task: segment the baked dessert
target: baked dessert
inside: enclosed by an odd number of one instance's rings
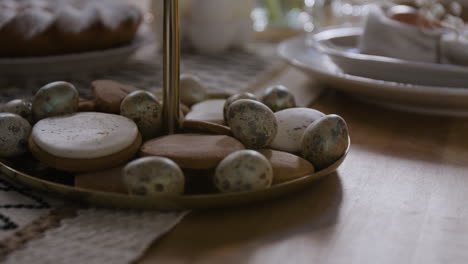
[[[124,163],[133,158],[139,149],[142,142],[141,136],[135,123],[131,120],[122,116],[111,114],[95,112],[84,112],[61,116],[43,119],[36,123],[33,128],[29,140],[29,149],[35,158],[48,165],[53,168],[65,171],[73,172],[94,171],[112,168]]]
[[[128,44],[134,39],[142,18],[141,12],[135,7],[117,0],[0,0],[0,7],[0,57],[23,57],[56,55],[82,52],[112,48]]]

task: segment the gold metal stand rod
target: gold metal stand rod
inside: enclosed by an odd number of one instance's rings
[[[179,30],[179,0],[164,0],[164,12],[163,53],[164,51],[163,60],[164,71],[163,78],[163,118],[165,133],[168,134],[174,134],[179,128],[179,117],[179,85],[180,65]]]

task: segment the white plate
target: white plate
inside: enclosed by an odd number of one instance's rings
[[[341,68],[347,74],[382,80],[423,85],[454,87],[466,87],[468,84],[468,67],[459,66],[447,64],[435,64],[421,62],[409,61],[381,56],[363,54],[359,53],[358,44],[359,38],[363,31],[361,27],[333,27],[327,28],[315,34],[311,43],[319,51],[329,56],[333,62]]]
[[[279,55],[292,65],[318,80],[335,88],[376,103],[412,111],[454,115],[468,115],[468,85],[461,88],[454,88],[438,86],[427,86],[385,81],[345,74],[327,56],[320,53],[314,48],[306,44],[306,36],[290,39],[283,42],[279,45],[278,49]]]
[[[1,77],[8,78],[18,78],[33,77],[47,75],[57,75],[70,74],[80,72],[92,72],[105,70],[110,68],[123,62],[133,54],[145,41],[143,38],[136,38],[131,44],[121,47],[103,50],[79,53],[54,56],[19,58],[0,58],[0,69]]]

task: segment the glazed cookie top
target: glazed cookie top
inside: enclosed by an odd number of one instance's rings
[[[39,121],[33,128],[31,136],[39,148],[48,153],[61,158],[84,159],[90,159],[108,156],[119,152],[132,145],[138,137],[138,129],[135,123],[131,120],[125,117],[111,114],[92,112],[85,112],[71,115],[48,118]]]
[[[22,34],[24,38],[31,38],[45,31],[54,25],[62,31],[70,33],[78,33],[92,25],[99,22],[106,27],[114,30],[122,23],[130,19],[135,23],[139,23],[141,19],[141,13],[137,8],[125,3],[121,1],[109,0],[5,0],[0,0],[0,29],[12,23],[16,30]]]

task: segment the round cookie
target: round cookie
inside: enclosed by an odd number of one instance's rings
[[[117,167],[103,170],[81,173],[74,175],[74,186],[78,188],[89,189],[106,192],[127,193],[127,190],[123,182],[122,173],[124,166],[119,166]]]
[[[211,99],[200,102],[196,104],[191,107],[191,111],[185,116],[186,120],[195,120],[206,121],[220,124],[224,124],[224,120],[222,112],[226,100],[222,99]]]
[[[220,135],[225,135],[232,136],[232,133],[230,128],[226,126],[215,123],[205,121],[193,120],[185,120],[183,123],[182,129],[184,132],[191,133],[189,132],[196,133],[206,133]]]
[[[93,100],[80,99],[78,105],[78,112],[92,112],[96,111],[96,108],[95,101]]]
[[[135,123],[129,119],[122,116],[93,112],[84,112],[71,115],[44,119],[40,121],[34,126],[29,140],[31,152],[36,158],[54,168],[67,171],[88,171],[99,170],[114,167],[124,162],[133,157],[138,150],[141,143],[141,137]]]
[[[257,151],[265,156],[269,161],[273,169],[273,184],[277,184],[298,178],[308,175],[313,174],[315,170],[312,164],[306,160],[300,157],[287,152],[279,151],[268,149],[262,149]]]
[[[307,108],[289,108],[291,109],[286,109],[276,112],[275,116],[278,122],[278,131],[274,139],[270,145],[271,148],[292,153],[299,153],[301,150],[301,139],[304,132],[309,125],[315,121],[326,115],[321,112],[313,109]]]
[[[91,83],[91,87],[95,98],[95,107],[97,111],[102,112],[110,113],[119,114],[120,110],[120,106],[123,99],[130,93],[138,90],[137,88],[114,81],[110,80],[96,80]]]
[[[278,127],[276,118],[273,112],[266,106],[260,102],[248,99],[240,99],[231,104],[228,110],[228,123],[235,137],[241,141],[246,147],[256,149],[262,148],[268,146],[273,140],[277,132]]]
[[[220,192],[237,192],[257,190],[267,188],[271,186],[273,174],[272,168],[268,160],[261,154],[252,150],[242,150],[230,154],[224,159],[219,164],[215,171],[214,184]]]
[[[211,169],[216,167],[221,160],[231,153],[236,151],[245,149],[242,143],[231,137],[223,135],[186,134],[176,134],[158,138],[145,142],[141,148],[141,154],[144,156],[160,156],[169,158],[178,164],[181,168],[188,169]]]
[[[44,118],[74,113],[78,110],[78,103],[79,101],[78,92],[74,86],[67,82],[59,81],[50,83],[40,88],[33,98],[32,107],[32,112],[34,120],[38,121]]]
[[[31,131],[31,126],[27,120],[18,115],[10,113],[0,113],[0,157],[12,157],[20,155],[28,151],[27,144],[27,140]]]
[[[124,169],[122,174],[124,183],[127,188],[129,193],[137,195],[144,195],[167,194],[178,195],[183,194],[185,186],[185,178],[183,173],[179,166],[170,159],[162,157],[144,157],[133,161],[127,164]]]

